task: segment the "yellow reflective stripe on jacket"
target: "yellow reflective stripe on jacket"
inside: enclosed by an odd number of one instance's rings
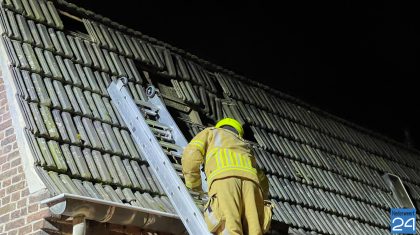
[[[199,140],[193,140],[189,143],[192,145],[196,146],[198,148],[202,155],[204,155],[205,149],[204,151],[204,146],[205,146],[204,142],[203,142]]]
[[[250,157],[246,156],[247,155],[237,153],[229,149],[221,148],[215,148],[210,151],[210,152],[206,157],[206,164],[216,156],[216,160],[219,166],[229,166],[233,165],[242,166],[248,168],[252,168],[252,165]]]
[[[199,179],[201,178],[197,179],[193,181],[186,181],[185,183],[186,187],[192,189],[190,188],[195,188],[201,185],[201,179]]]
[[[251,159],[249,156],[235,152],[230,149],[222,148],[214,148],[206,157],[206,164],[208,164],[210,160],[216,161],[216,169],[209,175],[209,180],[216,175],[223,172],[230,170],[235,170],[248,172],[256,175],[257,173],[256,169],[252,165]]]

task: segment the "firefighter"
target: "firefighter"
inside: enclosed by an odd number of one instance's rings
[[[204,217],[211,233],[218,234],[241,235],[243,234],[254,235],[260,235],[267,230],[271,220],[271,207],[267,209],[264,205],[264,199],[266,199],[268,194],[268,181],[263,172],[257,169],[255,157],[253,155],[251,147],[243,138],[244,131],[242,126],[237,120],[230,118],[224,118],[217,123],[215,127],[210,127],[205,129],[196,135],[185,148],[182,157],[182,169],[185,179],[186,186],[194,191],[202,191],[201,186],[200,165],[204,163],[204,168],[208,184],[208,193],[209,199],[204,211]]]

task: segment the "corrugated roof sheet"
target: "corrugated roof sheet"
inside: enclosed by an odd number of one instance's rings
[[[419,152],[405,148],[390,140],[309,106],[293,98],[254,81],[249,80],[174,47],[121,25],[109,19],[61,0],[54,2],[43,0],[3,0],[0,14],[2,41],[6,47],[14,81],[18,89],[17,97],[26,122],[25,131],[33,152],[37,171],[52,193],[57,194],[65,192],[175,213],[167,197],[138,150],[125,124],[116,110],[106,90],[112,80],[122,76],[128,77],[130,90],[136,102],[141,103],[145,95],[142,87],[150,81],[158,86],[168,106],[172,107],[174,115],[182,118],[182,127],[188,137],[199,132],[204,126],[193,122],[187,114],[192,110],[197,111],[204,122],[211,123],[225,116],[232,116],[249,125],[254,138],[254,147],[259,166],[266,172],[270,182],[270,196],[275,204],[274,219],[285,222],[297,229],[325,234],[388,234],[389,218],[389,209],[399,206],[381,176],[385,172],[396,174],[406,183],[414,200],[420,203],[420,165]],[[82,18],[87,35],[68,31],[58,8]],[[165,144],[168,152],[172,146]]]

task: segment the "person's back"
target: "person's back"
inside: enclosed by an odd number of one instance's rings
[[[252,154],[250,146],[241,138],[236,134],[228,130],[221,128],[215,128],[211,127],[203,131],[207,137],[207,141],[205,161],[205,171],[210,190],[213,180],[229,177],[239,177],[244,178],[258,182],[255,157]],[[185,151],[188,151],[188,146]]]
[[[261,179],[259,178],[255,158],[252,153],[250,145],[242,138],[243,132],[242,126],[235,120],[227,118],[219,121],[216,127],[207,128],[195,136],[187,146],[184,151],[182,162],[183,171],[185,178],[186,186],[194,190],[199,191],[201,187],[201,179],[199,169],[200,165],[204,163],[209,189],[209,202],[206,206],[205,215],[206,221],[209,226],[209,230],[218,234],[250,234],[254,235],[262,234],[262,230],[264,219],[264,203],[262,191],[259,184]]]

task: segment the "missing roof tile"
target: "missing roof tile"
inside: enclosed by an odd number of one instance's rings
[[[59,10],[59,15],[62,21],[65,30],[74,35],[77,36],[90,40],[90,37],[82,18],[79,17],[71,14],[65,11]]]

